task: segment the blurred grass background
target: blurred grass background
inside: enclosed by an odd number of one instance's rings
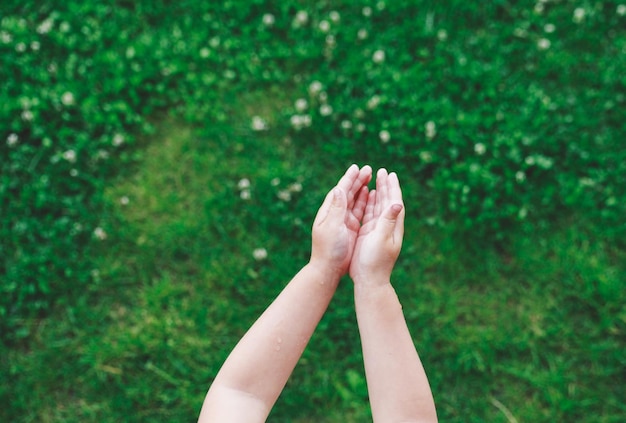
[[[6,0],[0,7],[0,254],[0,420],[21,422],[195,421],[210,382],[239,338],[308,258],[311,222],[324,195],[351,162],[398,171],[408,207],[406,239],[393,279],[430,381],[442,422],[625,422],[626,271],[624,245],[626,190],[626,118],[626,5],[616,1],[376,1],[193,1],[21,2]],[[351,281],[345,279],[268,421],[283,422],[359,422],[371,420],[352,299]],[[259,248],[268,252],[265,259],[254,258]]]

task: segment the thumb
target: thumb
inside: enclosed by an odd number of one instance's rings
[[[347,200],[345,192],[340,187],[335,187],[331,192],[332,197],[331,206],[328,215],[328,219],[337,219],[343,222],[347,206]]]
[[[316,220],[316,225],[320,225],[329,220],[332,222],[334,221],[343,222],[345,217],[345,213],[347,208],[347,199],[344,191],[340,187],[336,187],[328,193],[320,210],[320,214]]]
[[[399,216],[404,208],[402,204],[394,204],[386,209],[383,213],[381,217],[382,223],[384,223],[385,231],[388,235],[393,235],[395,229],[397,225]]]

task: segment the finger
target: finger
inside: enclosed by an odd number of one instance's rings
[[[396,173],[392,171],[387,178],[388,200],[390,203],[394,203],[403,204],[402,193],[400,186],[398,177]]]
[[[386,205],[386,194],[387,190],[386,183],[387,173],[386,169],[382,168],[378,170],[376,180],[376,186],[377,196],[376,194],[375,216],[380,216],[383,210]]]
[[[322,205],[319,210],[318,215],[313,225],[320,225],[327,221],[335,221],[339,220],[342,224],[344,220],[347,204],[345,193],[341,188],[335,186],[327,195]]]
[[[398,226],[403,227],[403,219],[404,215],[403,212],[404,208],[402,204],[393,204],[386,208],[380,220],[383,225],[384,230],[386,237],[392,237],[395,241],[397,236],[402,236],[403,230],[398,231]]]
[[[374,219],[375,215],[375,211],[376,197],[377,193],[375,189],[369,192],[363,218],[363,225],[365,225]]]
[[[368,186],[364,185],[359,192],[358,197],[357,195],[356,200],[352,209],[352,213],[356,219],[360,222],[364,215],[367,204],[369,193]]]
[[[404,222],[406,211],[406,210],[403,206],[401,211],[398,215],[396,219],[395,230],[394,228],[393,237],[394,243],[399,241],[400,242],[402,241],[404,233]]]
[[[370,166],[367,165],[361,168],[357,177],[354,181],[350,189],[347,193],[348,201],[348,208],[352,209],[357,198],[360,193],[361,189],[369,183],[372,177],[372,170]]]
[[[392,204],[403,205],[402,193],[398,177],[396,173],[392,171],[389,175],[387,179],[388,185],[388,192],[389,202]],[[402,240],[404,232],[404,219],[406,211],[403,206],[402,209],[396,218],[394,230],[392,235],[394,240]]]
[[[342,177],[337,184],[337,187],[341,188],[345,193],[349,193],[352,186],[360,174],[358,166],[354,164],[347,169],[345,173]]]

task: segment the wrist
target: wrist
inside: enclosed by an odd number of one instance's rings
[[[382,289],[386,289],[392,286],[390,281],[390,277],[386,276],[371,275],[367,276],[358,276],[353,279],[355,291],[361,291],[365,292],[370,291],[374,291]]]
[[[344,272],[343,272],[335,266],[323,260],[312,258],[309,261],[307,265],[313,272],[317,273],[320,283],[325,283],[337,285],[342,276]]]
[[[395,290],[389,281],[386,281],[377,281],[377,283],[367,283],[355,284],[354,289],[354,297],[357,304],[386,304],[390,301],[394,302],[399,301]]]

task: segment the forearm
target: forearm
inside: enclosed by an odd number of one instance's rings
[[[224,407],[225,403],[221,401],[215,402],[220,397],[231,397],[228,393],[238,392],[243,402],[251,402],[269,411],[286,383],[330,301],[337,287],[339,277],[327,272],[323,267],[309,263],[297,274],[242,338],[223,365],[207,395],[204,407]]]
[[[374,285],[355,283],[355,304],[362,345],[367,381],[374,422],[407,422],[411,421],[430,422],[437,422],[434,403],[428,381],[417,352],[414,346],[397,296],[391,285],[387,282]]]

